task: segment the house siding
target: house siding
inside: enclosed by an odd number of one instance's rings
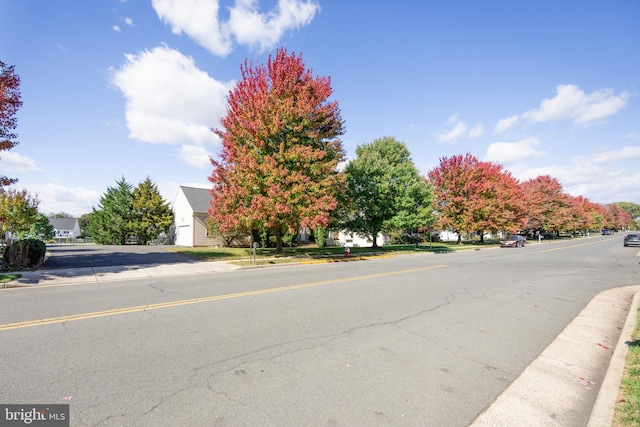
[[[173,205],[175,232],[175,244],[179,246],[193,246],[193,235],[194,237],[193,228],[194,228],[193,221],[193,212],[186,197],[182,191],[179,191]]]
[[[208,214],[204,213],[194,213],[194,246],[223,246],[224,244],[223,240],[219,237],[213,238],[209,236],[207,231],[206,222]]]

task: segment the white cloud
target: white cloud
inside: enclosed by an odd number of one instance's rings
[[[519,120],[521,118],[517,115],[502,119],[498,121],[495,127],[495,133],[500,134],[504,132],[515,125]]]
[[[10,172],[18,171],[21,172],[25,172],[42,171],[42,169],[38,167],[34,159],[22,155],[14,151],[6,151],[0,155],[0,165],[3,171]]]
[[[267,13],[260,12],[257,0],[236,0],[234,6],[229,8],[229,21],[221,21],[219,15],[219,0],[152,0],[152,4],[159,18],[171,27],[174,34],[186,34],[215,55],[225,56],[232,51],[234,38],[241,45],[252,46],[258,45],[263,50],[273,47],[280,39],[286,31],[308,24],[319,10],[319,6],[311,0],[306,1],[296,0],[278,0],[277,6],[271,11]]]
[[[576,85],[559,85],[556,89],[556,97],[545,99],[540,103],[540,107],[523,113],[522,117],[536,123],[553,121],[572,120],[576,125],[600,120],[615,114],[626,106],[629,96],[628,91],[616,96],[611,89],[603,89],[587,94]]]
[[[195,66],[193,59],[165,46],[161,46],[135,55],[125,55],[126,60],[124,65],[112,74],[112,82],[126,97],[126,121],[132,138],[152,143],[189,144],[201,145],[217,143],[219,139],[210,129],[218,125],[218,121],[226,112],[226,96],[235,83],[231,82],[225,83],[217,81]]]
[[[93,207],[97,207],[100,198],[103,192],[95,191],[80,187],[71,188],[51,183],[41,184],[23,184],[19,182],[18,187],[27,189],[31,195],[36,195],[40,201],[38,209],[41,213],[50,214],[60,212],[66,212],[78,217],[86,213],[91,212]]]
[[[469,134],[468,134],[470,138],[477,138],[483,135],[484,133],[484,127],[480,124],[477,125],[469,130]]]
[[[179,157],[186,163],[201,169],[211,166],[211,163],[209,159],[210,154],[205,148],[201,146],[191,145],[184,145],[180,147],[179,153]]]
[[[593,162],[599,164],[611,164],[634,159],[640,159],[640,146],[627,146],[620,149],[611,151],[607,151],[599,153],[589,159]]]
[[[484,128],[480,123],[471,128],[470,130],[468,124],[461,120],[458,114],[453,114],[448,120],[446,126],[451,128],[447,131],[442,132],[437,135],[437,140],[440,142],[446,142],[453,143],[457,140],[463,137],[474,138],[478,138],[484,134]]]
[[[559,164],[547,167],[523,170],[514,174],[521,180],[526,180],[547,174],[557,178],[562,184],[565,192],[574,196],[584,196],[596,203],[609,203],[622,201],[637,202],[640,198],[640,172],[634,167],[640,157],[640,147],[629,147],[574,157],[566,164]]]
[[[225,56],[232,51],[232,42],[227,24],[219,22],[219,5],[217,0],[152,0],[152,5],[160,19],[171,27],[174,34],[186,34],[215,55]]]
[[[126,18],[125,16],[124,21],[128,26],[133,26],[133,22],[131,18],[127,17]]]
[[[453,125],[453,127],[448,131],[438,134],[437,139],[440,142],[449,142],[453,143],[458,139],[464,136],[469,126],[464,122],[460,120],[458,114],[455,114],[449,118],[447,124],[449,126]]]
[[[311,1],[289,0],[279,0],[276,9],[267,14],[260,13],[257,0],[237,0],[235,6],[230,9],[229,29],[240,44],[250,46],[259,45],[261,52],[276,45],[286,31],[308,25],[319,10],[319,6]]]
[[[540,144],[537,138],[531,137],[515,142],[499,142],[493,143],[488,147],[485,159],[487,161],[503,164],[510,164],[537,157],[543,156],[546,153],[538,148]]]
[[[112,28],[113,31],[116,32],[120,33],[121,32],[121,28],[117,25],[113,25]]]

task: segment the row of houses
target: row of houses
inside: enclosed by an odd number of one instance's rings
[[[178,246],[195,247],[208,247],[222,246],[226,245],[221,236],[209,235],[206,225],[211,198],[210,189],[185,186],[180,186],[172,205],[172,210],[174,214],[174,221],[169,238],[169,242]],[[81,234],[78,218],[49,218],[50,224],[54,227],[55,233],[54,239],[60,241],[75,241]],[[353,234],[330,232],[327,241],[327,245],[352,246],[370,246],[372,241]],[[299,232],[298,242],[309,242],[311,233],[308,229],[304,229]],[[388,237],[379,234],[378,243],[382,245],[389,243]],[[236,242],[241,245],[250,246],[251,241]]]
[[[172,208],[174,215],[173,241],[175,245],[192,247],[201,246],[224,246],[224,241],[218,236],[209,235],[206,225],[211,198],[209,189],[198,188],[185,186],[180,186]],[[327,245],[350,246],[370,246],[372,241],[353,234],[341,232],[330,232],[327,238]],[[298,241],[302,243],[309,242],[311,231],[304,229],[299,232]],[[389,244],[388,236],[378,235],[378,244]],[[250,242],[238,242],[249,247]]]

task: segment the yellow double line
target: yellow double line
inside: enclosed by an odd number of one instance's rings
[[[249,291],[205,297],[174,301],[170,302],[92,312],[51,318],[26,321],[6,324],[0,324],[0,331],[10,330],[68,322],[73,321],[140,312],[172,307],[237,298],[309,288],[341,283],[412,273],[446,267],[444,265],[431,266],[404,270],[338,279],[295,285]]]

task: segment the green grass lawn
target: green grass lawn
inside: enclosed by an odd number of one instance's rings
[[[621,394],[616,405],[616,415],[613,425],[623,427],[640,425],[640,312],[637,313],[636,327],[629,344],[629,349],[626,360],[626,365],[621,384]]]
[[[466,242],[461,245],[446,243],[433,243],[430,247],[428,243],[416,246],[412,245],[388,245],[377,248],[365,247],[350,247],[350,258],[358,258],[358,259],[391,255],[434,252],[435,253],[450,252],[458,250],[477,249],[481,247],[488,247],[497,246],[498,241],[486,241],[482,242]],[[282,254],[277,254],[274,248],[256,248],[256,263],[271,264],[290,262],[329,260],[344,257],[345,248],[337,246],[332,247],[300,246],[302,247],[284,248]],[[170,251],[182,254],[198,260],[215,261],[233,261],[237,263],[252,262],[253,249],[247,248],[208,248],[171,248]]]
[[[7,283],[17,279],[21,277],[21,274],[0,274],[0,287],[5,287]]]

